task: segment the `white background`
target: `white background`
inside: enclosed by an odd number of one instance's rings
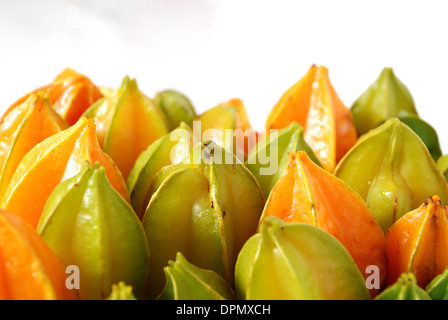
[[[448,0],[404,1],[336,1],[326,0],[312,1],[182,0],[124,1],[112,0],[94,1],[82,0],[8,1],[0,0],[0,111],[2,112],[19,97],[31,90],[48,83],[67,66],[90,77],[98,86],[118,87],[125,75],[136,78],[141,90],[151,97],[159,90],[171,88],[181,91],[189,97],[199,113],[231,98],[240,97],[245,104],[253,127],[263,130],[265,120],[270,110],[284,91],[301,78],[312,63],[327,66],[332,84],[348,108],[368,86],[376,79],[383,67],[390,66],[409,89],[415,101],[419,115],[438,131],[443,153],[448,153],[448,77]]]

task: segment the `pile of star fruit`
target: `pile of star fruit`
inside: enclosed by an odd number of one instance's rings
[[[188,96],[175,90],[164,90],[149,98],[138,86],[136,80],[125,77],[117,89],[96,86],[88,77],[67,68],[51,82],[25,95],[8,108],[1,118],[0,129],[0,299],[112,299],[167,300],[331,299],[448,299],[448,198],[448,157],[442,154],[435,129],[419,116],[410,93],[390,68],[386,68],[349,109],[338,96],[325,67],[313,65],[301,79],[283,94],[267,116],[264,133],[252,129],[243,103],[238,97],[222,102],[198,115]],[[244,132],[243,140],[234,135],[224,140],[225,132]]]

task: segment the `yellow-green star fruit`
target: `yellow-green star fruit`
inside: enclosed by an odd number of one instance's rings
[[[438,195],[443,203],[448,201],[448,187],[447,183],[423,142],[414,131],[398,119],[394,118],[388,120],[383,124],[362,136],[336,167],[334,174],[360,194],[370,208],[385,233],[395,221],[408,212],[419,207],[429,196]]]
[[[260,140],[257,144],[251,151],[245,164],[248,169],[254,174],[260,184],[266,198],[268,198],[270,192],[283,173],[284,169],[288,163],[288,153],[296,153],[300,150],[304,150],[315,164],[322,166],[312,150],[303,138],[303,126],[293,121],[288,127],[279,130]]]
[[[154,190],[151,187],[155,178],[162,168],[179,163],[190,156],[193,135],[190,127],[186,124],[182,122],[178,127],[153,143],[145,150],[140,155],[137,159],[133,168],[127,180],[127,185],[130,192],[132,205],[141,220]]]
[[[361,135],[376,127],[388,119],[395,117],[418,116],[413,99],[409,91],[406,87],[396,76],[391,68],[384,68],[379,76],[376,80],[355,102],[351,107],[351,111],[353,119],[358,135]]]
[[[243,101],[238,98],[234,98],[227,101],[223,102],[216,106],[206,110],[195,118],[193,122],[193,133],[198,140],[203,141],[211,140],[235,155],[240,161],[244,162],[251,148],[255,145],[259,135],[251,126]]]
[[[369,300],[370,296],[364,278],[351,256],[342,244],[334,237],[328,233],[312,225],[301,223],[295,223],[285,222],[275,217],[270,217],[263,220],[259,232],[248,240],[239,254],[235,270],[235,284],[236,298],[243,300]]]
[[[138,157],[149,145],[169,132],[168,122],[165,115],[159,107],[139,89],[136,79],[131,79],[127,76],[125,76],[119,88],[108,93],[88,108],[84,114],[87,118],[91,118],[95,119],[97,137],[100,146],[113,160],[126,180]]]
[[[441,156],[437,161],[436,163],[437,167],[441,173],[442,173],[446,180],[448,180],[448,154]]]
[[[168,264],[164,269],[166,281],[166,285],[162,293],[159,295],[158,300],[231,300],[235,299],[234,293],[230,285],[219,275],[215,271],[199,268],[192,264],[178,251],[175,261],[170,260]]]
[[[56,187],[48,199],[37,227],[38,232],[47,244],[60,258],[67,265],[76,265],[79,269],[79,294],[82,299],[92,300],[105,299],[110,295],[112,285],[122,281],[131,286],[136,297],[140,299],[145,298],[147,291],[150,256],[145,233],[141,223],[133,209],[111,185],[107,179],[104,168],[97,163],[92,166],[86,162],[80,173],[72,178],[66,180]]]
[[[430,154],[434,161],[436,161],[441,157],[442,153],[441,148],[439,143],[439,139],[436,131],[433,127],[423,120],[419,118],[415,117],[401,117],[400,120],[411,128],[420,138],[426,146]]]
[[[397,281],[392,285],[387,288],[374,299],[377,300],[431,300],[430,296],[426,292],[426,291],[418,286],[416,279],[413,273],[403,273]]]
[[[123,282],[121,281],[117,284],[113,284],[112,287],[110,295],[105,299],[107,300],[137,300],[133,293],[133,289],[132,286],[127,285]]]
[[[201,268],[215,271],[229,283],[233,283],[234,266],[239,251],[247,239],[255,233],[265,201],[261,188],[253,175],[234,155],[220,147],[214,142],[200,142],[193,148],[189,163],[182,163],[164,168],[153,183],[155,191],[149,202],[142,220],[147,237],[151,254],[150,281],[150,297],[156,298],[164,288],[163,268],[180,252],[193,264]]]
[[[448,268],[446,268],[442,273],[437,276],[429,283],[425,289],[428,294],[431,298],[433,300],[448,300]]]
[[[169,125],[170,131],[176,128],[183,122],[190,125],[196,116],[196,112],[194,107],[188,97],[180,92],[175,90],[163,90],[165,91],[158,92],[153,99],[154,101],[164,113]]]
[[[441,155],[441,150],[437,133],[433,127],[419,117],[412,97],[409,91],[406,87],[396,76],[391,68],[384,68],[378,78],[357,100],[352,106],[351,111],[358,135],[364,134],[380,125],[390,118],[398,118],[406,124],[420,137],[427,147],[435,162]]]

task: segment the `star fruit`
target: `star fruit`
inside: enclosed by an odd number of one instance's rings
[[[37,227],[37,231],[51,249],[66,265],[75,265],[79,268],[80,280],[79,296],[83,299],[105,299],[110,295],[112,285],[122,281],[131,286],[136,297],[142,299],[146,297],[150,257],[146,237],[140,221],[130,205],[112,186],[108,181],[105,170],[98,162],[92,167],[87,161],[80,172],[75,176],[62,182],[53,191],[47,201]]]
[[[107,300],[138,300],[134,295],[132,286],[127,285],[122,281],[121,281],[117,284],[112,285],[111,293],[110,294],[106,299]]]
[[[87,77],[79,73],[72,69],[68,68],[62,72],[50,83],[44,86],[38,88],[20,98],[12,105],[8,109],[3,116],[2,119],[17,106],[21,104],[27,100],[31,94],[37,93],[41,91],[48,94],[50,102],[58,114],[70,125],[72,125],[77,122],[85,110],[86,110],[96,101],[102,97],[102,94],[99,88]]]
[[[406,87],[396,76],[392,68],[384,68],[379,76],[359,98],[355,102],[351,107],[351,111],[358,134],[362,135],[378,126],[390,118],[403,117],[418,116],[413,99],[409,91]]]
[[[152,187],[156,177],[162,169],[168,166],[180,163],[185,159],[189,158],[193,142],[193,135],[190,127],[182,122],[180,126],[151,144],[147,149],[143,151],[137,159],[134,166],[129,175],[127,182],[128,188],[131,194],[132,205],[138,216],[142,218],[151,197],[155,190]]]
[[[140,153],[146,149],[150,144],[169,132],[168,125],[165,117],[163,113],[156,104],[139,90],[136,80],[125,76],[120,87],[97,101],[84,114],[86,117],[95,119],[97,134],[100,147],[111,157],[121,171],[124,178],[126,179]]]
[[[386,244],[383,232],[364,200],[352,189],[339,179],[313,162],[303,149],[296,154],[290,152],[288,163],[282,175],[271,191],[262,214],[261,221],[273,216],[287,222],[297,222],[310,224],[319,228],[334,236],[345,246],[366,279],[369,275],[366,269],[370,266],[376,266],[379,271],[379,287],[383,287],[386,281],[387,269]],[[371,288],[372,297],[376,294],[379,288]]]
[[[68,124],[58,115],[51,105],[47,96],[42,92],[30,95],[22,104],[18,105],[5,116],[0,124],[0,199],[1,199],[15,171],[24,155],[36,145],[45,139],[68,128]]]
[[[56,254],[49,248],[41,237],[25,222],[15,215],[6,211],[0,211],[0,300],[68,300],[79,299],[75,290],[68,289],[66,285],[66,280],[68,276],[66,273],[66,267]]]
[[[431,298],[433,300],[448,300],[448,268],[446,268],[442,273],[438,275],[429,283],[425,289],[428,294]]]
[[[388,258],[389,262],[388,283],[394,283],[402,273],[412,272],[415,275],[418,285],[424,288],[438,275],[442,273],[448,266],[448,208],[441,202],[437,195],[428,198],[421,206],[404,215],[391,226],[386,235]]]
[[[125,182],[119,170],[109,156],[102,151],[98,144],[94,121],[83,116],[76,124],[60,132],[49,137],[34,147],[23,157],[14,173],[1,201],[1,207],[19,216],[34,227],[36,227],[47,199],[55,187],[61,182],[74,176],[81,171],[86,160],[92,163],[99,162],[105,168],[109,181],[114,187],[126,200],[130,202],[129,195]]]
[[[164,289],[157,299],[160,300],[231,300],[235,299],[233,291],[230,285],[219,275],[215,271],[199,268],[192,264],[178,251],[175,261],[170,260],[168,264],[164,269],[166,280],[166,284]]]
[[[448,154],[444,154],[446,155],[443,155],[437,160],[436,165],[439,170],[443,175],[448,182]]]
[[[365,200],[385,232],[404,214],[418,207],[430,196],[438,195],[442,201],[448,202],[448,186],[446,180],[437,168],[435,163],[421,139],[406,125],[397,118],[393,118],[388,120],[383,124],[360,137],[356,144],[339,163],[334,174],[354,189]]]
[[[367,268],[371,266],[377,266],[379,273],[379,286],[384,287],[387,273],[386,240],[381,228],[365,202],[356,192],[339,179],[313,162],[303,149],[296,154],[290,153],[288,163],[282,175],[272,190],[266,202],[261,219],[261,222],[268,217],[274,216],[287,222],[296,222],[307,223],[318,227],[334,236],[345,246],[352,256],[359,269],[366,278],[368,277]],[[373,297],[379,288],[372,288],[371,293]]]
[[[193,133],[198,141],[204,141],[212,140],[219,145],[235,155],[240,161],[244,162],[248,153],[256,143],[259,135],[256,131],[252,129],[243,101],[237,97],[221,103],[213,108],[209,109],[197,116],[193,122]]]
[[[188,97],[181,93],[175,90],[163,90],[165,91],[158,92],[153,99],[155,104],[162,110],[169,124],[169,130],[173,130],[179,126],[182,122],[190,125],[196,116],[196,112],[191,102]]]
[[[312,65],[304,77],[286,91],[281,97],[277,103],[270,112],[266,121],[265,128],[267,135],[271,129],[281,129],[287,127],[294,121],[300,124],[304,130],[304,139],[309,145],[324,168],[330,172],[333,171],[337,163],[355,143],[357,139],[357,135],[350,111],[343,103],[339,97],[330,81],[327,67]]]
[[[156,191],[151,198],[147,207],[142,221],[148,239],[151,255],[150,280],[150,297],[157,297],[164,288],[163,269],[179,252],[191,263],[201,268],[215,271],[229,283],[233,283],[234,265],[239,251],[247,239],[255,233],[265,201],[261,188],[253,175],[233,154],[220,147],[215,143],[210,141],[197,144],[193,149],[190,163],[181,163],[167,167],[163,172],[159,174],[154,185]]]
[[[396,281],[388,287],[375,298],[375,300],[431,300],[431,299],[427,292],[418,285],[415,277],[413,273],[402,273]]]
[[[434,161],[437,161],[442,155],[441,146],[440,148],[439,139],[436,130],[429,124],[423,120],[419,118],[415,117],[401,117],[400,120],[413,130],[420,138],[427,148],[430,154]]]
[[[296,153],[300,150],[306,151],[309,157],[316,163],[320,165],[319,161],[309,146],[305,141],[303,137],[303,130],[302,126],[293,121],[289,126],[280,130],[276,133],[263,137],[251,151],[246,162],[246,166],[254,175],[260,184],[266,198],[268,197],[270,192],[275,184],[281,176],[288,162],[290,152]]]
[[[398,118],[410,127],[420,137],[427,147],[435,162],[441,155],[441,151],[437,134],[433,127],[419,117],[412,97],[409,91],[406,87],[396,76],[391,68],[384,68],[377,79],[355,102],[352,107],[351,111],[358,134],[362,135],[380,125],[390,118]]]
[[[339,241],[328,233],[312,225],[301,223],[285,222],[275,217],[269,217],[261,223],[260,232],[250,238],[241,250],[236,263],[235,278],[235,288],[237,299],[252,300],[368,300],[370,297],[363,277],[349,253]]]

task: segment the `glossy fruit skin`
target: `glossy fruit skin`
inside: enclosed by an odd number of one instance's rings
[[[123,282],[121,281],[117,284],[112,285],[112,289],[110,295],[105,299],[108,300],[138,300],[134,295],[132,291],[132,286],[128,286]]]
[[[392,68],[387,67],[383,69],[380,75],[360,97],[355,102],[351,108],[351,111],[358,135],[362,135],[375,128],[390,118],[409,117],[418,117],[413,99],[409,91],[406,87],[396,76]]]
[[[47,138],[68,128],[68,124],[56,113],[48,98],[42,91],[36,94],[30,94],[26,101],[18,105],[5,116],[0,124],[0,200],[21,160],[25,155],[29,151],[36,145]]]
[[[428,294],[431,298],[433,300],[448,300],[448,268],[446,268],[442,273],[438,275],[429,283],[425,289]]]
[[[245,244],[238,257],[235,274],[235,287],[237,299],[250,300],[327,300],[350,299],[348,300],[370,299],[364,280],[359,270],[348,252],[336,238],[314,226],[308,224],[285,222],[275,217],[270,217],[262,222],[260,232],[250,238]]]
[[[358,133],[360,136],[379,126],[389,119],[393,118],[397,118],[407,125],[420,137],[427,147],[435,162],[441,155],[441,150],[437,133],[431,125],[419,117],[412,97],[409,91],[406,87],[396,76],[391,68],[384,68],[380,75],[372,85],[356,100],[351,109],[352,116]]]
[[[241,99],[235,98],[227,101],[223,102],[218,105],[207,110],[197,116],[192,123],[193,129],[193,133],[198,141],[206,141],[211,140],[235,155],[241,162],[246,161],[248,152],[254,147],[260,135],[252,128],[248,118],[244,104]]]
[[[439,171],[440,171],[447,181],[448,181],[448,154],[447,154],[440,156],[436,163],[436,165]]]
[[[179,126],[182,122],[188,125],[190,125],[196,116],[196,112],[194,107],[189,98],[180,92],[175,90],[164,90],[156,94],[153,100],[156,105],[162,110],[169,124],[169,131],[173,130]]]
[[[156,191],[152,196],[142,220],[149,244],[152,260],[150,275],[150,297],[156,298],[164,287],[163,268],[180,252],[193,264],[201,268],[215,271],[227,281],[233,283],[234,265],[239,251],[247,239],[256,232],[258,223],[265,201],[261,188],[249,170],[230,153],[222,149],[215,142],[202,142],[193,149],[192,158],[189,164],[183,163],[169,167],[159,175],[154,186]],[[225,163],[225,159],[231,159],[232,163]]]
[[[428,123],[421,119],[417,117],[400,117],[399,119],[408,126],[416,133],[426,146],[431,156],[435,162],[442,156],[441,146],[440,148],[439,139],[436,130]]]
[[[312,65],[304,76],[284,93],[269,114],[265,125],[265,129],[268,134],[271,129],[280,129],[288,126],[294,121],[300,124],[304,129],[304,138],[315,154],[324,168],[332,173],[336,165],[349,149],[353,146],[357,139],[357,135],[350,111],[343,103],[337,94],[328,77],[328,69],[323,66]]]
[[[100,162],[105,168],[109,181],[114,187],[126,200],[130,202],[129,193],[121,173],[109,156],[103,152],[99,146],[95,131],[95,125],[93,120],[82,117],[77,123],[69,128],[49,137],[34,147],[23,157],[8,186],[1,202],[1,207],[12,212],[36,228],[46,201],[55,187],[63,181],[74,176],[79,173],[86,160],[91,163]]]
[[[357,193],[341,180],[317,165],[310,159],[305,151],[300,151],[296,154],[289,154],[289,161],[281,177],[273,188],[264,208],[260,222],[272,216],[279,218],[286,222],[305,223],[313,225],[327,232],[337,238],[346,248],[350,253],[362,274],[367,278],[369,274],[365,272],[369,266],[376,265],[379,270],[379,282],[380,289],[384,287],[386,281],[387,269],[386,240],[383,231],[365,202]],[[378,288],[369,290],[373,298],[379,292]]]
[[[79,266],[80,274],[80,285],[79,294],[82,299],[92,300],[107,298],[111,292],[111,286],[122,281],[133,287],[133,293],[140,299],[146,298],[150,256],[145,234],[140,221],[130,205],[111,185],[107,179],[104,167],[97,163],[92,167],[90,163],[86,163],[80,173],[58,185],[48,199],[37,227],[38,232],[52,250],[67,264]]]
[[[234,293],[230,285],[220,276],[216,272],[196,267],[192,264],[178,251],[175,261],[169,261],[168,266],[164,268],[166,280],[166,284],[164,289],[157,299],[160,300],[235,300]]]
[[[142,218],[147,206],[154,191],[153,185],[158,175],[165,167],[180,163],[184,160],[190,157],[193,141],[193,135],[190,127],[184,123],[181,123],[180,126],[151,144],[147,149],[143,151],[137,159],[127,179],[127,185],[131,195],[132,205],[138,216]]]
[[[431,300],[430,296],[426,292],[425,290],[418,286],[415,276],[411,273],[402,273],[395,283],[392,284],[376,297],[375,300]]]
[[[155,103],[140,90],[135,79],[131,79],[125,75],[120,87],[100,99],[85,111],[84,116],[95,120],[99,144],[103,151],[109,155],[117,165],[126,180],[138,157],[150,144],[169,132],[168,124],[164,114]]]
[[[70,300],[79,299],[75,290],[69,290],[66,285],[66,267],[63,263],[49,247],[45,243],[43,239],[25,222],[17,216],[2,209],[0,212],[0,300]]]
[[[390,284],[396,281],[397,277],[404,273],[413,273],[417,280],[418,285],[423,288],[427,286],[435,277],[443,272],[448,266],[448,208],[441,202],[439,197],[436,195],[429,198],[418,208],[406,214],[396,221],[388,231],[386,237],[389,263],[388,282]]]
[[[87,77],[70,68],[66,68],[49,84],[36,89],[17,100],[4,114],[2,119],[13,109],[27,100],[30,95],[40,92],[48,94],[50,103],[52,104],[56,112],[70,125],[75,124],[86,110],[96,101],[102,97],[102,94],[99,88]]]
[[[263,190],[265,197],[267,198],[275,184],[282,174],[288,162],[288,152],[296,153],[300,150],[306,151],[308,155],[316,164],[321,165],[314,153],[305,141],[303,137],[303,128],[297,122],[292,122],[289,126],[280,130],[276,133],[262,138],[252,150],[249,154],[248,158],[245,164],[248,169],[254,174]]]
[[[448,184],[438,169],[422,140],[406,125],[396,118],[391,118],[380,126],[363,135],[341,161],[333,173],[355,190],[367,203],[385,232],[391,227],[393,223],[406,213],[418,207],[429,197],[437,194],[443,202],[448,201]]]

